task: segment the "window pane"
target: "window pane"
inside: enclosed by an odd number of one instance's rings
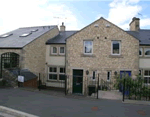
[[[149,79],[148,83],[150,83],[150,76],[149,78],[148,81]]]
[[[139,51],[139,55],[142,55],[142,53],[140,49]]]
[[[55,47],[53,47],[53,53],[57,53],[57,48]]]
[[[85,53],[92,53],[92,43],[93,45],[92,41],[85,41],[84,44],[85,49]]]
[[[148,76],[148,70],[145,70],[144,75]]]
[[[66,53],[64,51],[64,47],[60,47],[60,53]]]
[[[49,67],[49,72],[52,72],[52,67]]]
[[[53,79],[57,80],[57,74],[49,74],[49,79]]]
[[[57,72],[57,68],[55,67],[49,67],[49,72]]]
[[[146,55],[150,55],[150,48],[144,48],[145,54]]]
[[[142,71],[140,69],[139,71],[139,75],[142,75]]]
[[[65,75],[59,75],[59,80],[65,80]]]
[[[60,68],[60,73],[65,73],[65,68]]]
[[[119,45],[119,41],[113,41],[113,54],[119,54],[119,48],[120,50]]]
[[[144,77],[144,83],[147,83],[147,77]]]
[[[139,51],[139,55],[142,55],[142,48],[140,48]]]
[[[57,68],[55,66],[53,69],[53,72],[57,72]]]

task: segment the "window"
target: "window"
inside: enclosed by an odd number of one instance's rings
[[[139,51],[139,55],[142,56],[142,52],[143,54],[142,49],[143,48],[140,48]]]
[[[26,37],[31,34],[33,34],[31,32],[29,33],[25,33],[19,36],[22,37]]]
[[[49,67],[49,79],[57,80],[57,67]]]
[[[144,48],[145,56],[150,56],[150,48]]]
[[[107,73],[107,81],[110,81],[111,79],[111,72],[109,70]]]
[[[51,50],[52,55],[53,54],[57,54],[57,47],[52,47]]]
[[[120,41],[112,41],[112,55],[120,55]]]
[[[65,80],[65,67],[49,67],[48,70],[48,76],[49,80]]]
[[[31,30],[31,32],[35,32],[39,30],[38,29],[35,29]]]
[[[96,71],[93,71],[93,80],[95,80],[96,76]]]
[[[14,35],[12,33],[10,34],[5,34],[1,36],[0,37],[3,38],[10,37],[8,36]]]
[[[65,80],[65,68],[61,67],[60,66],[59,78],[59,80]]]
[[[92,54],[93,52],[93,41],[84,41],[84,54]]]
[[[59,54],[60,54],[64,55],[65,53],[65,47],[59,47]]]
[[[148,84],[149,82],[150,84],[150,70],[145,70],[144,73],[144,83]]]

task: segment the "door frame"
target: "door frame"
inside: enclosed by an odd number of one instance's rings
[[[73,79],[74,81],[73,76],[73,70],[82,70],[83,72],[83,76],[84,77],[84,69],[82,68],[72,68],[72,94],[73,92]],[[84,78],[83,79],[82,77],[82,83],[83,81],[82,86],[82,93],[80,94],[83,94],[83,88],[84,84],[83,86],[84,80]]]

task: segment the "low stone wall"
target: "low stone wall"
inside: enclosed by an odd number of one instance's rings
[[[4,69],[3,71],[2,69],[2,77],[3,79],[8,81],[9,82],[11,86],[16,87],[18,86],[17,79],[17,77],[11,73],[10,74],[9,70]]]

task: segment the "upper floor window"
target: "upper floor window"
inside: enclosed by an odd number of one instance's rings
[[[64,55],[65,53],[65,47],[59,47],[59,54]]]
[[[143,48],[140,48],[139,51],[139,55],[142,56],[142,52],[143,54],[142,49]]]
[[[57,47],[51,47],[51,53],[53,54],[57,54]]]
[[[92,77],[94,81],[96,78],[96,71],[93,71],[93,77]]]
[[[150,48],[144,48],[145,56],[150,56]]]
[[[84,54],[92,54],[93,52],[93,41],[84,41]]]
[[[112,55],[120,55],[120,41],[112,41]]]

